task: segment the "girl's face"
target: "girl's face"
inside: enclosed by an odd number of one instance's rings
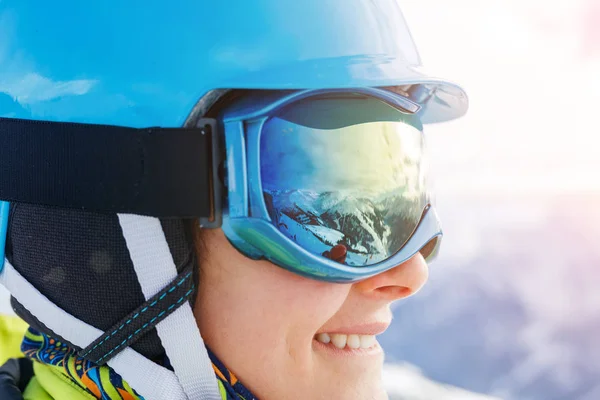
[[[393,301],[407,297],[420,289],[428,278],[427,265],[420,254],[393,269],[358,283],[350,284],[337,284],[313,280],[296,275],[265,261],[254,261],[237,252],[229,243],[221,230],[203,230],[198,245],[201,269],[198,297],[195,312],[203,338],[210,348],[240,381],[261,399],[387,399],[381,380],[383,352],[372,336],[383,332],[392,321],[390,305]]]

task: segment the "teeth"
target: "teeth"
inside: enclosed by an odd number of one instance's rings
[[[315,339],[320,342],[325,344],[332,343],[336,348],[341,349],[347,347],[352,349],[356,349],[360,348],[365,349],[370,348],[376,345],[377,341],[375,335],[362,335],[352,334],[348,335],[342,334],[334,334],[320,333],[316,335]]]
[[[346,346],[347,340],[347,335],[341,334],[332,334],[331,337],[331,341],[334,345],[336,347],[340,349],[342,349]]]
[[[363,348],[368,348],[373,347],[377,343],[376,338],[374,335],[360,335],[360,347]]]
[[[321,333],[319,334],[318,334],[316,339],[320,342],[326,344],[328,344],[331,340],[330,336],[326,333]]]
[[[360,340],[358,335],[352,334],[350,335],[348,335],[347,342],[347,346],[353,349],[356,349],[360,347]]]

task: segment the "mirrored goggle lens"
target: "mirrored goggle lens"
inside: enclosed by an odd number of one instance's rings
[[[286,236],[308,251],[353,266],[366,266],[385,260],[400,250],[416,228],[427,204],[426,177],[423,159],[424,143],[420,124],[417,118],[403,113],[375,98],[347,94],[342,97],[338,95],[314,97],[300,101],[281,109],[267,120],[262,128],[260,151],[262,187],[267,210],[274,225]]]

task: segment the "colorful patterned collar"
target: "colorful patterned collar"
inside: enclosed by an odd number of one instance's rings
[[[114,371],[108,365],[100,366],[77,356],[76,351],[64,344],[30,327],[25,335],[21,348],[26,357],[46,365],[66,376],[73,382],[96,398],[103,400],[144,400],[141,396],[132,388]],[[209,353],[218,381],[221,394],[223,400],[258,400],[255,396],[226,368],[214,354],[209,349]]]
[[[233,373],[229,371],[213,353],[209,348],[208,352],[218,379],[222,398],[225,400],[258,400],[237,378]]]

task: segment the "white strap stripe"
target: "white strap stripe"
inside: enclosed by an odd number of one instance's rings
[[[159,219],[155,218],[129,214],[117,214],[134,268],[143,293],[146,300],[154,296],[174,280],[177,276],[177,270],[171,254]]]
[[[198,340],[199,333],[190,303],[186,302],[165,319],[160,322],[156,327],[163,344],[168,349],[168,356],[185,391],[191,400],[221,400],[215,373],[206,349],[202,340]],[[195,330],[190,329],[189,321],[194,320]]]
[[[187,302],[158,324],[156,328],[159,336],[182,387],[190,400],[221,400],[216,376],[190,306]],[[135,270],[145,298],[149,299],[173,281],[177,275],[177,270],[159,219],[151,217],[128,214],[118,214],[119,219]]]
[[[54,332],[75,345],[84,348],[92,342],[99,336],[103,334],[102,331],[77,319],[60,308],[49,300],[23,277],[16,270],[6,258],[4,264],[4,268],[0,276],[0,281],[9,291],[25,308],[45,325]]]
[[[100,330],[72,316],[53,303],[41,293],[22,276],[16,270],[6,259],[0,277],[0,283],[5,286],[18,301],[47,327],[66,340],[82,348],[86,347],[104,333]],[[181,389],[176,377],[171,371],[152,362],[130,348],[127,348],[112,359],[108,363],[117,373],[147,400],[161,400],[166,399],[185,400],[186,396]]]

